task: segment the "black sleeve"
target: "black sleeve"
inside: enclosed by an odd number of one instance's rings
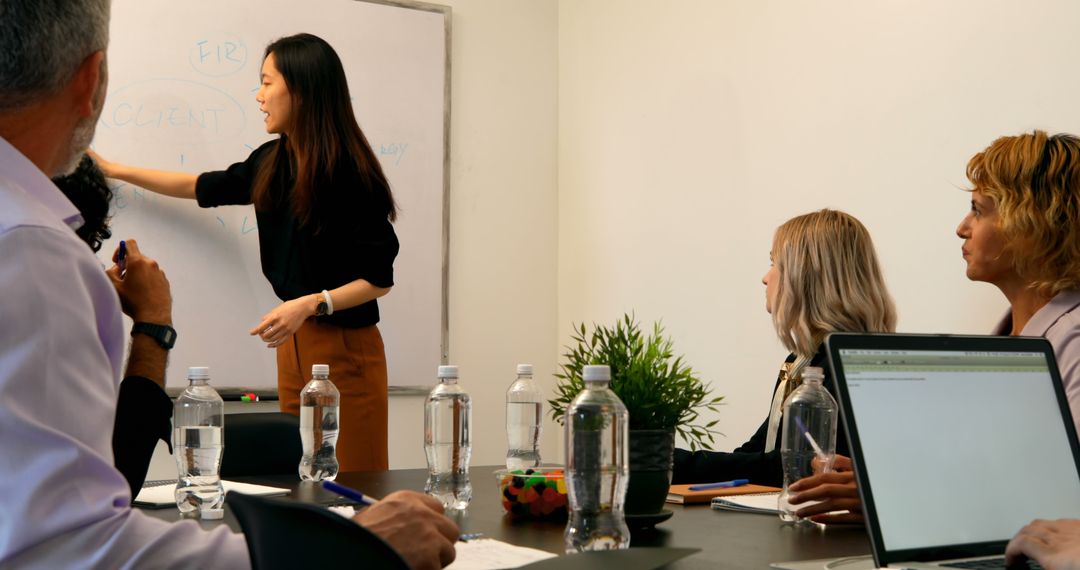
[[[393,263],[399,251],[399,243],[392,224],[386,219],[370,219],[365,223],[348,237],[344,246],[345,256],[355,260],[354,272],[348,280],[363,279],[377,287],[390,287],[394,286],[393,271]]]
[[[751,438],[732,452],[718,452],[701,450],[694,452],[682,449],[675,449],[673,476],[673,484],[705,483],[745,478],[755,484],[775,486],[782,486],[782,470],[778,448],[768,453],[763,452],[768,423],[768,417]]]
[[[754,484],[774,486],[782,486],[782,466],[779,451],[779,434],[777,434],[776,448],[768,453],[764,452],[769,420],[768,415],[750,439],[731,452],[698,451],[694,452],[681,449],[675,449],[673,476],[673,484],[706,483],[745,478]],[[772,394],[778,389],[780,380],[779,375]]]
[[[276,139],[264,144],[251,153],[245,161],[232,164],[226,170],[206,172],[197,177],[195,193],[199,206],[205,208],[226,205],[243,205],[252,203],[252,187],[258,167],[266,153],[277,143]]]
[[[335,257],[318,260],[320,266],[329,269],[335,287],[362,278],[377,287],[390,287],[394,285],[393,264],[399,250],[399,242],[392,224],[369,190],[364,187],[356,174],[345,178],[350,182],[334,189],[337,193],[332,199],[332,207],[322,212],[328,233],[327,240],[332,245],[315,254]]]
[[[113,434],[114,464],[130,484],[132,500],[137,495],[144,482],[149,464],[158,440],[163,440],[170,445],[171,420],[173,405],[171,399],[160,386],[145,377],[129,376],[121,382]]]
[[[782,464],[779,450],[781,443],[777,434],[776,449],[767,453],[763,452],[768,429],[768,417],[750,439],[732,452],[726,452],[675,450],[672,484],[705,483],[745,478],[756,484],[775,486],[783,486]],[[845,428],[837,410],[836,454],[850,456]],[[823,367],[826,372],[824,386],[836,400],[835,384],[823,353],[819,353],[809,365]],[[779,378],[774,392],[779,386]]]
[[[761,452],[723,452],[701,451],[692,452],[682,449],[676,449],[672,484],[706,483],[744,478],[755,484],[782,487],[782,469],[778,449],[767,453]]]

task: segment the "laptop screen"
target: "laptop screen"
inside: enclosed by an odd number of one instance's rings
[[[1080,480],[1073,433],[1064,398],[1050,371],[1054,364],[1048,344],[1041,340],[951,336],[947,346],[933,346],[935,337],[906,337],[902,335],[876,335],[879,345],[847,348],[830,344],[843,405],[861,482],[868,481],[863,491],[877,549],[898,554],[882,562],[921,558],[918,551],[937,554],[967,545],[981,545],[999,553],[1002,543],[1035,518],[1080,517]],[[982,551],[959,548],[958,555],[982,555]],[[989,340],[992,348],[978,349]]]

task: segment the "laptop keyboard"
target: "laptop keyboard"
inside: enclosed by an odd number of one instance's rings
[[[1028,559],[1024,562],[1011,566],[1006,566],[1004,557],[994,558],[939,564],[944,567],[972,569],[1002,569],[1013,568],[1038,570],[1042,570],[1042,566],[1033,560]]]

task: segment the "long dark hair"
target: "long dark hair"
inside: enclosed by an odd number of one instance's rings
[[[267,46],[263,60],[273,53],[277,70],[283,76],[292,101],[290,135],[283,134],[258,167],[251,196],[257,209],[265,210],[273,206],[270,190],[275,175],[285,169],[291,169],[295,174],[295,183],[289,199],[294,216],[303,226],[313,222],[318,231],[319,223],[315,216],[319,203],[316,189],[328,183],[343,156],[351,159],[365,184],[363,191],[372,192],[372,204],[391,221],[396,220],[397,207],[384,172],[354,116],[343,66],[337,54],[329,44],[317,36],[304,33],[278,39]]]
[[[113,190],[108,186],[104,175],[90,156],[84,154],[75,171],[68,175],[51,179],[79,211],[85,223],[74,232],[89,245],[93,252],[98,252],[102,246],[103,242],[111,237],[109,209],[113,196]]]

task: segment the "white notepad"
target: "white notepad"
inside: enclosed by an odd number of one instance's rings
[[[176,482],[170,482],[164,484],[143,486],[133,503],[135,505],[149,507],[164,507],[176,505],[175,494]],[[286,488],[281,488],[224,480],[222,482],[225,492],[236,491],[244,494],[269,496],[278,495],[287,495],[290,491]]]
[[[762,494],[737,495],[722,497],[716,497],[711,502],[711,508],[718,510],[727,510],[731,511],[778,515],[779,514],[778,503],[779,493],[764,493]]]

